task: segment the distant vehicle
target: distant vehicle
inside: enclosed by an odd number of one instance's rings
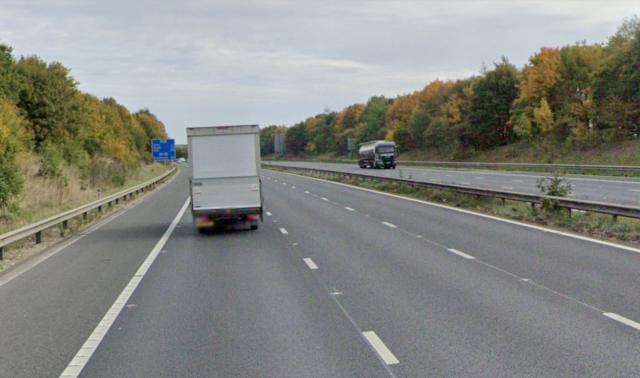
[[[186,161],[186,159],[182,157],[181,157],[177,159],[177,162],[180,163],[185,163]]]
[[[396,156],[396,145],[394,142],[384,141],[371,141],[361,144],[358,152],[359,156],[358,163],[361,168],[390,168],[395,169],[396,165],[395,154]]]
[[[196,229],[201,230],[220,224],[237,224],[241,222],[254,231],[258,226],[258,220],[262,220],[263,204],[259,172],[260,164],[259,126],[255,125],[198,127],[187,128],[188,146],[188,155],[190,159],[190,184],[192,212]]]

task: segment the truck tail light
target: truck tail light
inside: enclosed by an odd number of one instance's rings
[[[247,215],[247,220],[251,221],[255,221],[258,220],[258,215],[256,214],[251,214]]]
[[[214,223],[209,217],[205,215],[206,216],[199,216],[196,218],[196,222],[195,222],[197,227],[211,227],[215,224]]]

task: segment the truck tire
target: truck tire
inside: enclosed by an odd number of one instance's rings
[[[258,224],[254,224],[256,225],[251,225],[250,228],[250,230],[257,230],[258,228]]]

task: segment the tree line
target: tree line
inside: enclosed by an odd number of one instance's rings
[[[46,177],[63,178],[63,167],[74,166],[82,172],[83,179],[90,185],[105,181],[115,185],[123,184],[127,173],[143,163],[151,161],[150,140],[154,138],[166,138],[165,128],[155,115],[146,109],[133,113],[111,98],[101,99],[79,90],[77,81],[71,76],[68,68],[58,62],[46,62],[36,56],[14,57],[9,46],[0,43],[0,210],[7,208],[23,188],[24,182],[18,159],[36,155],[40,160],[39,174]]]
[[[592,44],[581,42],[558,48],[543,48],[533,54],[524,68],[518,69],[504,57],[489,69],[485,69],[479,75],[454,81],[434,80],[421,90],[391,98],[373,96],[365,104],[353,104],[338,112],[326,111],[288,127],[270,126],[261,130],[261,145],[263,155],[273,153],[273,135],[278,132],[285,132],[287,153],[295,155],[345,154],[347,150],[347,138],[354,138],[357,143],[379,139],[394,140],[402,151],[431,150],[446,158],[461,159],[472,156],[474,152],[486,150],[516,142],[524,142],[553,151],[559,146],[572,149],[580,149],[637,137],[640,130],[640,20],[636,16],[624,21],[618,30],[606,43]]]

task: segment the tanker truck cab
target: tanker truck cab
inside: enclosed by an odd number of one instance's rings
[[[390,168],[395,169],[396,163],[395,155],[397,150],[394,142],[382,141],[374,141],[361,144],[359,150],[359,158],[358,163],[361,168],[383,168],[385,169]]]

